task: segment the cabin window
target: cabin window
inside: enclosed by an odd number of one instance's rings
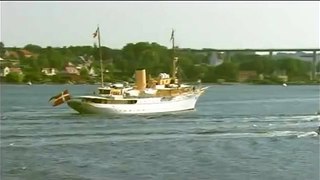
[[[82,102],[100,103],[105,104],[136,104],[137,102],[137,100],[115,100],[99,99],[82,99]]]
[[[110,94],[110,90],[104,89],[100,89],[99,92],[101,94]]]
[[[97,103],[102,103],[102,100],[100,99],[93,99],[92,102]]]

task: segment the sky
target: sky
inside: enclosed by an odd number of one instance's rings
[[[1,1],[1,41],[8,47],[22,47],[28,44],[35,44],[44,47],[51,46],[55,47],[72,46],[91,46],[97,41],[91,36],[99,24],[101,35],[101,45],[116,49],[120,49],[129,43],[146,42],[155,42],[164,46],[170,47],[171,30],[175,28],[175,37],[176,45],[182,48],[200,49],[205,48],[227,49],[264,48],[319,48],[319,16],[320,6],[318,1],[300,2],[286,2],[272,1],[268,2],[210,1],[127,1],[78,1],[66,2],[62,1],[50,2],[38,2],[34,1],[23,2]]]

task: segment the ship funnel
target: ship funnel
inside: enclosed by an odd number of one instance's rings
[[[135,73],[135,80],[136,78],[135,82],[136,80],[135,84],[137,89],[140,90],[144,90],[146,87],[146,73],[145,69],[139,69],[141,70],[136,70]]]

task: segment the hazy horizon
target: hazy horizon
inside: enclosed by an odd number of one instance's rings
[[[172,2],[166,1],[151,1],[147,2],[133,1],[125,2],[121,1],[115,2],[110,1],[86,2],[17,2],[1,1],[1,41],[8,47],[23,47],[28,44],[34,44],[42,47],[51,46],[55,47],[72,46],[92,46],[96,40],[91,36],[99,24],[102,37],[101,41],[102,45],[115,49],[120,49],[128,43],[145,42],[155,42],[161,45],[170,47],[171,28],[175,29],[176,44],[180,47],[197,49],[208,48],[225,49],[237,48],[241,49],[252,48],[319,48],[319,2],[275,2],[233,2],[229,1],[217,2],[205,1],[201,2],[183,1]]]

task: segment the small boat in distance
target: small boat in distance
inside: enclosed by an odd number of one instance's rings
[[[28,80],[27,85],[32,85],[31,81],[29,81]]]
[[[174,56],[174,30],[172,30],[171,36],[173,52],[172,75],[164,73],[160,73],[158,77],[154,78],[146,78],[146,69],[137,69],[135,72],[135,84],[133,85],[116,83],[105,86],[103,80],[102,60],[100,55],[101,77],[101,87],[98,88],[98,94],[71,97],[69,93],[65,90],[60,96],[58,95],[51,99],[59,100],[59,103],[54,103],[55,106],[67,101],[68,106],[80,113],[86,114],[95,113],[118,114],[140,114],[161,113],[179,111],[192,110],[194,109],[198,99],[205,91],[208,87],[201,87],[201,81],[195,84],[182,84],[176,76],[177,71],[176,64],[179,58]],[[94,34],[94,37],[98,36],[99,46],[100,50],[100,31],[99,26]]]

